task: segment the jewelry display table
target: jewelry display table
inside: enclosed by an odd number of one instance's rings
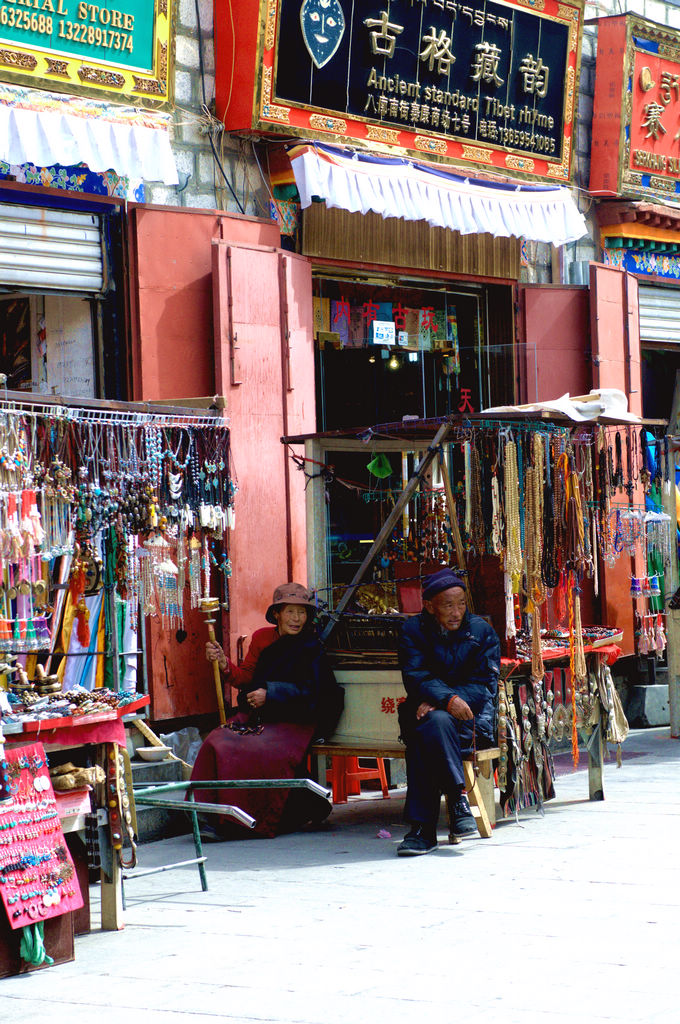
[[[576,728],[585,744],[588,757],[589,800],[604,800],[603,765],[609,717],[612,713],[611,678],[605,682],[604,667],[617,661],[622,649],[612,640],[583,646],[586,661],[588,682],[574,693],[570,669],[569,649],[564,647],[541,650],[546,672],[540,685],[533,680],[531,660],[502,658],[499,685],[499,712],[498,739],[500,752],[498,778],[502,805],[507,813],[514,809],[513,772],[522,771],[525,800],[520,806],[528,806],[526,799],[537,805],[552,795],[552,777],[548,746],[551,740],[561,740],[568,729],[577,766],[577,736],[572,731],[573,714],[576,710]]]
[[[551,733],[550,719],[558,719],[562,733],[570,724],[570,709],[566,702],[571,691],[568,680],[569,650],[562,647],[542,650],[547,674],[538,696],[531,682],[531,662],[519,658],[501,658],[501,678],[499,684],[499,709],[505,709],[498,719],[506,725],[499,728],[498,747],[492,751],[494,765],[498,765],[501,796],[509,791],[507,779],[518,766],[523,773],[521,780],[527,791],[520,805],[538,804],[549,797],[551,785],[543,789],[542,773],[549,768],[549,753],[542,754]],[[345,690],[345,707],[334,735],[327,742],[314,744],[310,750],[313,777],[319,782],[326,782],[326,760],[335,756],[405,758],[405,747],[399,740],[397,709],[405,694],[395,652],[382,651],[379,668],[345,662],[336,666],[334,674]],[[587,749],[589,800],[604,800],[603,768],[607,718],[598,693],[590,694],[588,721],[578,727]],[[476,780],[479,796],[475,792],[475,804],[483,805],[491,828],[496,820],[492,793],[493,773],[490,769],[489,752],[479,752],[484,755],[484,769]],[[590,675],[599,679],[601,663],[613,663],[622,653],[617,644],[600,642],[583,647]],[[482,817],[480,835],[490,834]],[[559,673],[560,685],[555,683]],[[549,705],[552,713],[546,714]]]
[[[78,717],[67,717],[56,719],[28,719],[22,723],[21,731],[10,731],[13,727],[5,724],[5,747],[10,749],[39,741],[47,754],[83,748],[97,748],[94,761],[105,769],[111,759],[117,757],[117,747],[126,748],[124,718],[149,703],[148,695],[142,695],[133,701],[117,709]],[[123,928],[122,870],[116,852],[112,847],[109,835],[109,811],[106,800],[101,800],[97,813],[101,858],[101,930],[119,930]],[[64,833],[82,831],[85,826],[85,816],[81,813],[60,815]]]

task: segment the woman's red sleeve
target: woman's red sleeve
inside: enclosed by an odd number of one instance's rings
[[[230,673],[227,678],[230,684],[240,689],[248,686],[252,681],[255,668],[261,652],[275,640],[277,636],[276,627],[267,627],[256,631],[252,636],[248,651],[241,665],[238,666],[229,661]]]

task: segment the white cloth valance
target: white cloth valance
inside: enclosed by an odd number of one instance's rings
[[[515,237],[560,245],[579,239],[587,232],[586,224],[568,189],[558,186],[487,182],[453,174],[440,168],[396,158],[382,158],[350,153],[331,146],[317,144],[294,147],[289,154],[303,209],[309,206],[313,198],[320,198],[330,207],[337,207],[353,212],[374,212],[386,217],[400,217],[406,220],[426,220],[431,226],[446,228],[463,233],[487,233],[500,237]]]
[[[178,184],[178,177],[170,141],[170,119],[168,115],[117,106],[99,101],[59,95],[35,90],[14,88],[3,84],[0,88],[0,159],[11,165],[31,163],[38,167],[50,167],[56,164],[67,166],[83,163],[93,172],[113,171],[118,175],[132,180]]]

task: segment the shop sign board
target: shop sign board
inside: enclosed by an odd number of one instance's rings
[[[77,94],[85,94],[155,107],[166,106],[171,100],[171,57],[172,1],[166,0],[0,0],[0,80]]]
[[[571,178],[574,111],[578,87],[583,0],[395,0],[371,0],[357,5],[343,0],[264,0],[259,35],[251,33],[252,53],[248,48],[244,22],[229,30],[220,15],[221,0],[216,0],[216,61],[218,112],[229,128],[342,141],[360,140],[374,148],[403,151],[565,182]],[[248,17],[248,3],[241,9],[241,19]]]
[[[377,345],[386,345],[390,346],[395,344],[396,337],[395,334],[395,323],[390,321],[385,321],[375,320],[372,325],[373,333],[372,342]]]
[[[599,28],[594,107],[590,189],[595,194],[641,196],[654,192],[665,201],[680,201],[680,32],[632,15],[601,19]]]

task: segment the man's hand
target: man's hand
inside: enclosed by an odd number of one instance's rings
[[[267,692],[265,688],[259,688],[247,694],[247,701],[251,708],[256,709],[261,708],[264,704],[266,700]]]
[[[222,672],[227,673],[228,669],[228,660],[221,646],[216,642],[207,641],[206,644],[206,657],[208,661],[213,662],[217,661],[220,669]]]
[[[424,717],[430,712],[435,710],[435,707],[426,702],[422,702],[419,706],[416,712],[416,720],[419,721]]]
[[[473,713],[468,704],[458,695],[453,695],[447,703],[447,711],[455,718],[459,720],[472,720],[474,717]]]

